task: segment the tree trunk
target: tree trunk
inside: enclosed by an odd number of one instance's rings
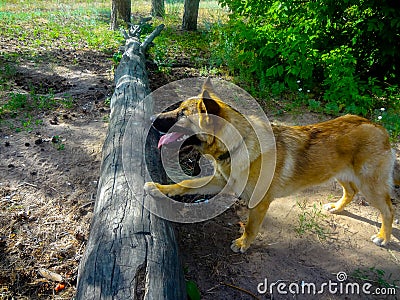
[[[112,0],[111,20],[110,27],[111,30],[115,30],[118,29],[118,19],[122,19],[127,27],[130,22],[131,22],[131,0]]]
[[[111,100],[110,122],[102,153],[102,166],[90,234],[87,244],[85,254],[79,265],[76,300],[125,299],[186,299],[186,294],[182,267],[178,258],[178,252],[173,229],[170,223],[152,214],[141,205],[144,199],[138,199],[136,195],[143,195],[143,184],[149,178],[144,178],[143,169],[150,166],[154,180],[159,180],[154,175],[159,175],[161,181],[163,172],[157,169],[162,164],[156,161],[160,159],[157,152],[145,153],[146,149],[157,149],[157,138],[150,133],[146,139],[145,128],[153,109],[152,101],[142,101],[149,93],[147,73],[145,67],[145,52],[147,47],[164,26],[160,25],[142,44],[136,36],[140,30],[136,27],[124,34],[127,38],[124,55],[115,73],[116,88]],[[134,124],[135,132],[129,132],[128,138],[133,141],[130,150],[123,155],[125,141],[125,130],[133,114],[142,120]],[[133,183],[127,181],[125,164],[127,162],[136,179]],[[152,145],[145,147],[146,142]]]
[[[165,13],[165,11],[164,0],[152,0],[151,15],[155,17],[164,17]]]
[[[185,0],[184,5],[184,12],[182,24],[182,29],[184,30],[193,31],[197,30],[197,22],[199,6],[199,1],[201,0]]]

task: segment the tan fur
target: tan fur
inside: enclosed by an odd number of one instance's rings
[[[326,122],[304,126],[271,125],[276,143],[276,165],[271,184],[262,201],[250,210],[247,224],[241,237],[233,241],[231,247],[234,252],[245,252],[255,239],[270,203],[276,198],[287,196],[306,187],[324,182],[334,177],[343,186],[343,196],[338,202],[325,204],[324,208],[333,213],[341,212],[359,191],[363,193],[369,203],[380,211],[382,218],[382,225],[378,234],[371,238],[375,244],[382,246],[389,242],[392,230],[393,212],[390,194],[394,179],[399,180],[400,176],[396,173],[393,179],[394,159],[388,134],[384,128],[358,116],[347,115]],[[218,159],[228,150],[224,144],[209,135],[199,135],[202,144],[198,146],[199,151],[213,156],[216,162],[216,171],[214,176],[203,178],[186,180],[178,184],[164,185],[150,182],[145,184],[145,189],[151,194],[156,194],[157,189],[169,196],[188,194],[216,194],[226,185],[229,177],[232,185],[231,190],[235,193],[235,182],[239,182],[243,173],[248,172],[249,176],[245,190],[239,196],[248,200],[259,176],[262,160],[273,160],[273,148],[260,154],[260,148],[254,128],[267,128],[266,124],[257,118],[249,116],[247,119],[222,101],[215,95],[209,80],[207,80],[200,95],[182,102],[178,109],[158,115],[162,118],[176,118],[177,123],[197,133],[200,129],[214,134],[228,140],[231,134],[224,125],[208,118],[208,114],[215,114],[232,124],[240,132],[251,157],[242,155],[238,139],[227,142],[234,150],[228,159]],[[246,159],[250,160],[248,168],[230,174],[233,160],[240,166]],[[204,113],[197,119],[183,119],[178,116],[194,116],[199,113]],[[248,119],[253,123],[250,127]]]

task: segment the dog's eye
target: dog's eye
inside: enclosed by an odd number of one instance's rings
[[[178,118],[186,117],[186,116],[183,110],[182,110],[178,112]]]

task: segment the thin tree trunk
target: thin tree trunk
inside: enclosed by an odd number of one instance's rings
[[[117,30],[118,26],[118,22],[117,21],[118,17],[117,6],[117,0],[112,0],[111,18],[110,29],[113,30]]]
[[[196,31],[197,29],[197,22],[199,6],[199,1],[201,0],[185,0],[184,5],[184,12],[182,24],[182,29],[185,30],[192,31]]]
[[[152,0],[151,15],[155,17],[164,17],[165,13],[165,11],[164,0]]]
[[[115,30],[118,29],[118,18],[124,21],[126,27],[131,21],[131,0],[112,0],[111,20],[110,27],[111,30]]]

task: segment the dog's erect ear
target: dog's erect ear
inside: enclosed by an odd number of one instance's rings
[[[206,133],[205,135],[205,139],[208,144],[212,143],[214,139],[214,128],[216,124],[213,123],[217,120],[210,115],[219,115],[221,109],[219,101],[220,101],[218,97],[214,94],[213,87],[209,78],[208,77],[203,85],[201,93],[199,96],[199,100],[197,104],[197,108],[199,115],[199,124],[200,128],[204,129]]]
[[[211,80],[208,76],[203,84],[202,89],[203,91],[206,90],[213,92],[213,90],[214,90],[212,85]]]
[[[219,105],[214,99],[206,97],[203,97],[199,103],[198,102],[198,107],[199,113],[209,114],[218,115],[220,110],[220,106]],[[209,96],[204,94],[203,92],[203,96]]]
[[[200,100],[198,104],[198,109],[199,113],[211,114],[218,115],[218,114],[220,110],[220,106],[217,101],[218,98],[215,96],[212,84],[210,78],[207,78],[203,85],[201,94],[200,95]]]

